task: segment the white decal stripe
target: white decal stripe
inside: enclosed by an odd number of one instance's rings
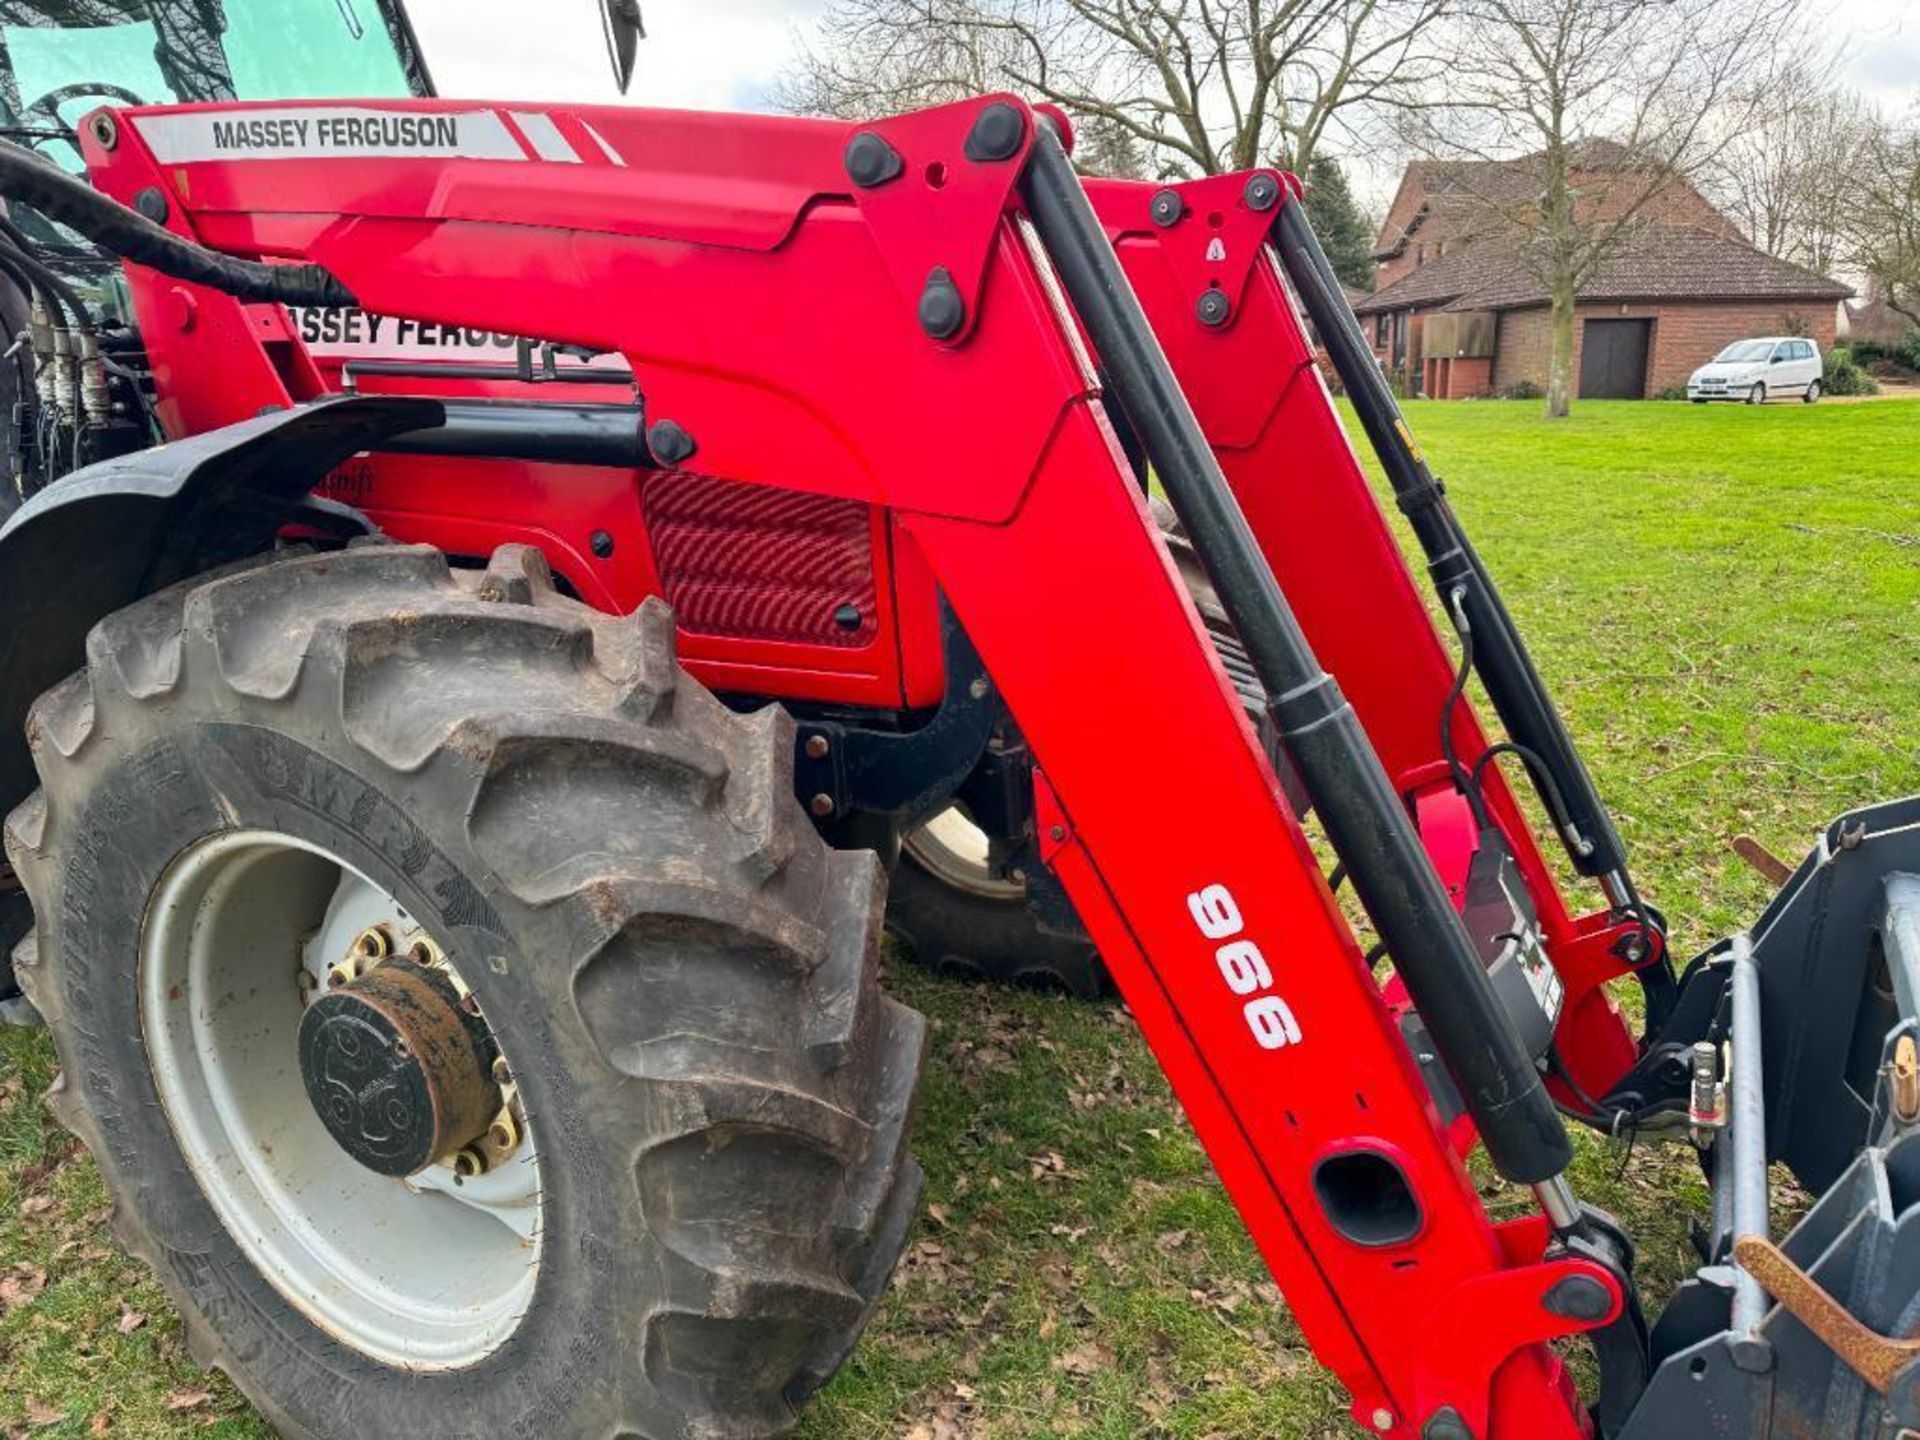
[[[488,111],[430,112],[332,106],[251,108],[231,111],[149,115],[133,119],[136,130],[162,165],[238,159],[302,159],[344,157],[432,157],[513,160],[528,159],[498,115]]]
[[[582,163],[581,159],[548,115],[538,112],[509,111],[508,113],[534,148],[541,160],[570,163]]]
[[[626,168],[627,162],[605,137],[587,121],[583,119],[579,121],[587,133],[616,166]]]

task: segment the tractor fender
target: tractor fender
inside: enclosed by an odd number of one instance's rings
[[[440,426],[445,414],[438,402],[407,397],[345,396],[263,415],[223,428],[103,461],[74,472],[31,498],[0,527],[0,815],[24,800],[37,782],[25,736],[26,716],[36,697],[85,664],[86,637],[96,622],[147,594],[266,549],[289,521],[327,519],[309,493],[337,465],[394,433]],[[351,518],[352,512],[332,506],[333,519]]]

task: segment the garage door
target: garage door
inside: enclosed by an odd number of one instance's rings
[[[1584,323],[1579,397],[1595,399],[1639,399],[1645,397],[1646,373],[1651,320],[1608,320],[1588,319]]]

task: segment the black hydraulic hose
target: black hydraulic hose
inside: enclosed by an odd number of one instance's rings
[[[76,329],[92,330],[93,323],[90,313],[69,284],[53,270],[24,248],[0,242],[0,255],[10,264],[15,274],[24,271],[30,282],[22,285],[25,290],[37,289],[45,293],[53,303],[50,308],[63,309],[70,315]]]
[[[179,236],[97,191],[19,146],[0,142],[0,195],[27,204],[48,218],[73,229],[112,254],[149,267],[174,278],[208,286],[244,300],[311,306],[349,307],[358,304],[354,295],[331,272],[316,264],[271,264],[224,255]]]

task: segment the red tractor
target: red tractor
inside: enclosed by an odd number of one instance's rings
[[[87,182],[0,149],[0,194],[123,261],[127,324],[104,324],[24,230],[0,247],[29,309],[16,470],[29,497],[0,533],[0,772],[8,857],[32,904],[18,977],[61,1052],[56,1109],[99,1159],[123,1237],[180,1303],[190,1341],[288,1434],[777,1436],[849,1353],[913,1225],[919,1174],[907,1150],[923,1025],[874,980],[887,872],[905,836],[957,805],[981,875],[1074,945],[1097,945],[1310,1340],[1374,1432],[1424,1440],[1893,1435],[1917,1426],[1920,1125],[1920,801],[1880,803],[1837,819],[1751,928],[1678,965],[1538,671],[1383,384],[1286,176],[1269,170],[1158,187],[1077,177],[1065,118],[1003,94],[868,124],[421,98],[114,106],[79,122]],[[1570,1186],[1568,1122],[1694,1143],[1714,1185],[1698,1274],[1654,1317],[1638,1301],[1631,1238]],[[1308,324],[1342,380],[1423,551],[1450,637],[1432,624],[1319,379]],[[1593,908],[1560,888],[1499,762],[1509,757],[1545,810]],[[1538,1210],[1496,1223],[1466,1169],[1476,1147]],[[1769,1234],[1769,1161],[1819,1197],[1791,1235]],[[1600,1360],[1583,1395],[1553,1342],[1578,1335]],[[1630,975],[1646,998],[1636,1035],[1605,987]],[[1477,673],[1505,734],[1492,740],[1463,696]],[[1362,904],[1379,944],[1362,949],[1335,890]],[[1309,811],[1339,862],[1324,871],[1301,826]],[[1182,523],[1173,545],[1147,499],[1157,485]],[[1142,818],[1175,802],[1177,839]]]

